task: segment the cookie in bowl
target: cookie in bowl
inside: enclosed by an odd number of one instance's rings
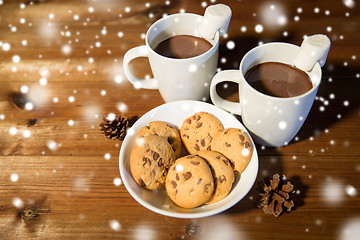
[[[192,155],[187,156],[183,157],[176,160],[169,170],[166,178],[166,182],[165,187],[168,195],[173,202],[179,206],[185,208],[194,208],[199,206],[203,204],[209,200],[213,194],[214,188],[214,179],[210,168],[206,161],[200,157]]]
[[[215,188],[214,193],[210,199],[205,204],[209,204],[217,202],[221,200],[226,197],[229,193],[232,187],[235,178],[233,168],[231,162],[222,154],[218,152],[214,151],[207,150],[203,150],[195,154],[201,157],[207,161],[211,168],[214,178]]]
[[[213,138],[215,134],[224,128],[222,123],[214,115],[207,112],[199,112],[185,119],[181,127],[180,131],[180,135],[185,147],[190,154],[194,154],[199,151],[204,150],[208,150],[209,145]]]
[[[148,135],[150,136],[141,137],[137,138],[135,145],[132,150],[130,156],[130,169],[133,177],[137,184],[149,190],[155,190],[163,187],[165,183],[165,180],[168,170],[175,160],[175,153],[166,138],[156,135]]]
[[[175,153],[176,158],[179,158],[181,154],[181,139],[178,131],[175,127],[168,123],[163,121],[152,121],[147,125],[141,128],[138,133],[136,138],[152,135],[158,135],[167,139],[167,140],[172,147]]]
[[[245,170],[249,163],[252,157],[253,149],[252,143],[248,135],[241,130],[236,128],[228,128],[219,131],[214,137],[210,145],[209,149],[220,152],[226,157],[230,160],[234,167],[234,171],[236,175],[241,174]]]

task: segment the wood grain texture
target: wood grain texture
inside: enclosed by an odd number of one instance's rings
[[[257,206],[256,184],[245,198],[229,210],[211,217],[193,220],[169,218],[149,211],[134,200],[122,184],[114,184],[120,180],[118,157],[121,141],[106,140],[98,128],[103,116],[121,111],[135,119],[164,102],[157,90],[137,90],[127,81],[122,68],[122,57],[130,48],[144,44],[143,36],[150,25],[165,14],[172,14],[182,11],[204,14],[205,6],[219,1],[109,0],[58,0],[10,1],[2,0],[0,7],[0,239],[231,239],[334,239],[347,240],[345,230],[352,224],[360,228],[360,180],[360,99],[359,95],[360,61],[360,20],[359,1],[312,1],[308,0],[276,1],[272,11],[270,1],[220,1],[230,6],[233,12],[227,38],[221,38],[219,65],[220,70],[238,68],[242,55],[260,43],[282,41],[300,45],[304,36],[319,33],[327,34],[333,43],[323,72],[323,79],[314,105],[300,132],[289,145],[281,148],[268,148],[257,146],[260,167],[257,180],[277,174],[284,174],[296,186],[295,210],[277,218],[265,214]],[[137,77],[152,76],[147,59],[138,59],[130,64]],[[219,93],[230,100],[238,100],[237,87],[229,83],[227,88],[223,85],[218,86]],[[271,24],[275,17],[270,18],[276,9],[278,16],[285,15],[287,22],[283,25]],[[261,33],[254,30],[259,23],[265,28]],[[34,108],[27,110],[24,104],[30,100]],[[232,50],[227,47],[228,40],[236,44]],[[46,85],[41,85],[40,78],[46,79]],[[20,56],[20,62],[14,61],[14,56]],[[344,2],[355,3],[347,7]]]

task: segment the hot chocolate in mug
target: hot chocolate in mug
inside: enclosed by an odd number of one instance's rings
[[[179,100],[207,100],[209,96],[209,90],[211,79],[216,73],[218,58],[219,36],[219,32],[216,33],[214,39],[209,41],[211,45],[209,50],[197,56],[182,59],[167,57],[158,53],[154,50],[159,43],[174,36],[181,35],[188,35],[198,37],[197,28],[204,16],[190,13],[180,13],[167,16],[155,22],[148,30],[145,37],[145,45],[130,49],[124,56],[123,62],[123,66],[125,74],[131,83],[137,88],[154,89],[158,89],[163,99],[167,102]],[[131,73],[128,65],[130,61],[139,57],[148,57],[150,65],[154,78],[148,79],[142,79],[135,76]]]
[[[241,61],[239,70],[225,70],[217,73],[212,80],[210,88],[210,97],[215,105],[228,111],[235,114],[241,115],[243,123],[251,134],[255,142],[265,146],[280,147],[288,144],[299,131],[308,115],[316,96],[321,81],[322,73],[319,63],[315,64],[311,71],[305,72],[310,78],[313,87],[308,91],[300,95],[292,97],[276,97],[262,93],[254,89],[246,80],[245,76],[249,69],[261,63],[268,62],[278,62],[293,65],[294,60],[299,52],[300,47],[289,43],[276,43],[269,43],[257,46],[248,52]],[[224,81],[229,81],[238,83],[239,89],[239,102],[231,102],[220,97],[216,91],[216,85]]]

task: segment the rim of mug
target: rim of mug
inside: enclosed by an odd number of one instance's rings
[[[319,81],[315,84],[313,84],[313,87],[308,91],[300,95],[295,96],[291,97],[278,97],[265,94],[257,90],[248,83],[245,78],[245,74],[250,68],[262,63],[267,62],[271,62],[269,61],[265,61],[251,66],[251,64],[249,65],[244,74],[242,70],[244,59],[253,52],[260,48],[266,47],[268,45],[285,45],[297,48],[301,48],[299,46],[291,43],[281,42],[269,42],[255,47],[250,50],[245,54],[240,63],[239,70],[244,81],[247,86],[248,86],[254,91],[263,96],[265,96],[272,99],[276,99],[280,101],[285,101],[289,99],[291,99],[295,100],[311,94],[312,92],[317,91],[322,79],[322,71],[319,63],[317,62],[314,66],[312,70],[310,72],[319,70]],[[309,77],[312,80],[311,76],[307,73],[309,72],[304,71]],[[274,62],[278,62],[280,61],[272,61]],[[304,70],[298,69],[302,71]],[[293,65],[288,64],[291,66]],[[287,64],[289,63],[284,63]]]
[[[155,54],[158,56],[163,58],[169,61],[180,61],[178,60],[185,61],[191,61],[204,55],[211,54],[215,51],[219,44],[220,40],[219,30],[215,33],[215,37],[214,44],[207,40],[208,39],[202,38],[209,42],[212,46],[210,49],[203,53],[199,55],[193,57],[187,58],[180,58],[182,59],[176,58],[172,58],[164,56],[158,53],[150,46],[148,38],[150,32],[154,27],[162,22],[167,20],[169,18],[174,18],[179,16],[190,15],[197,17],[203,18],[203,16],[198,14],[190,13],[175,13],[159,19],[152,24],[147,31],[145,37],[145,43],[148,48]],[[200,35],[196,36],[197,35],[189,35],[199,37],[203,38]],[[176,36],[178,35],[173,35]]]

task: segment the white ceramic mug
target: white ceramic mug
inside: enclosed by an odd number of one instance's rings
[[[254,89],[245,79],[245,74],[251,67],[264,62],[280,62],[293,65],[293,61],[300,49],[298,46],[286,43],[278,43],[269,43],[257,46],[248,52],[241,61],[239,70],[225,70],[220,72],[215,75],[211,83],[210,90],[210,95],[212,100],[215,105],[228,111],[235,114],[241,115],[244,124],[251,134],[255,142],[267,146],[280,147],[288,144],[298,132],[303,124],[311,108],[317,93],[321,80],[322,73],[320,65],[317,62],[310,72],[305,72],[309,75],[313,85],[312,89],[305,93],[295,97],[283,98],[266,95]],[[216,85],[224,81],[229,81],[238,83],[239,89],[239,103],[235,102],[231,102],[220,97],[216,91]]]
[[[179,59],[171,58],[160,55],[153,50],[160,42],[176,35],[190,35],[200,37],[197,33],[197,27],[204,16],[188,13],[180,13],[167,16],[155,22],[148,30],[145,37],[145,41],[146,45],[141,46],[130,49],[124,56],[123,62],[123,66],[125,74],[129,80],[136,88],[155,89],[159,89],[161,95],[166,102],[181,100],[207,100],[209,96],[209,90],[211,79],[215,75],[218,61],[219,33],[216,33],[214,40],[209,41],[213,46],[206,52],[200,55],[191,58]],[[144,79],[138,78],[131,73],[128,66],[129,62],[137,57],[148,57],[154,78],[150,79]]]

